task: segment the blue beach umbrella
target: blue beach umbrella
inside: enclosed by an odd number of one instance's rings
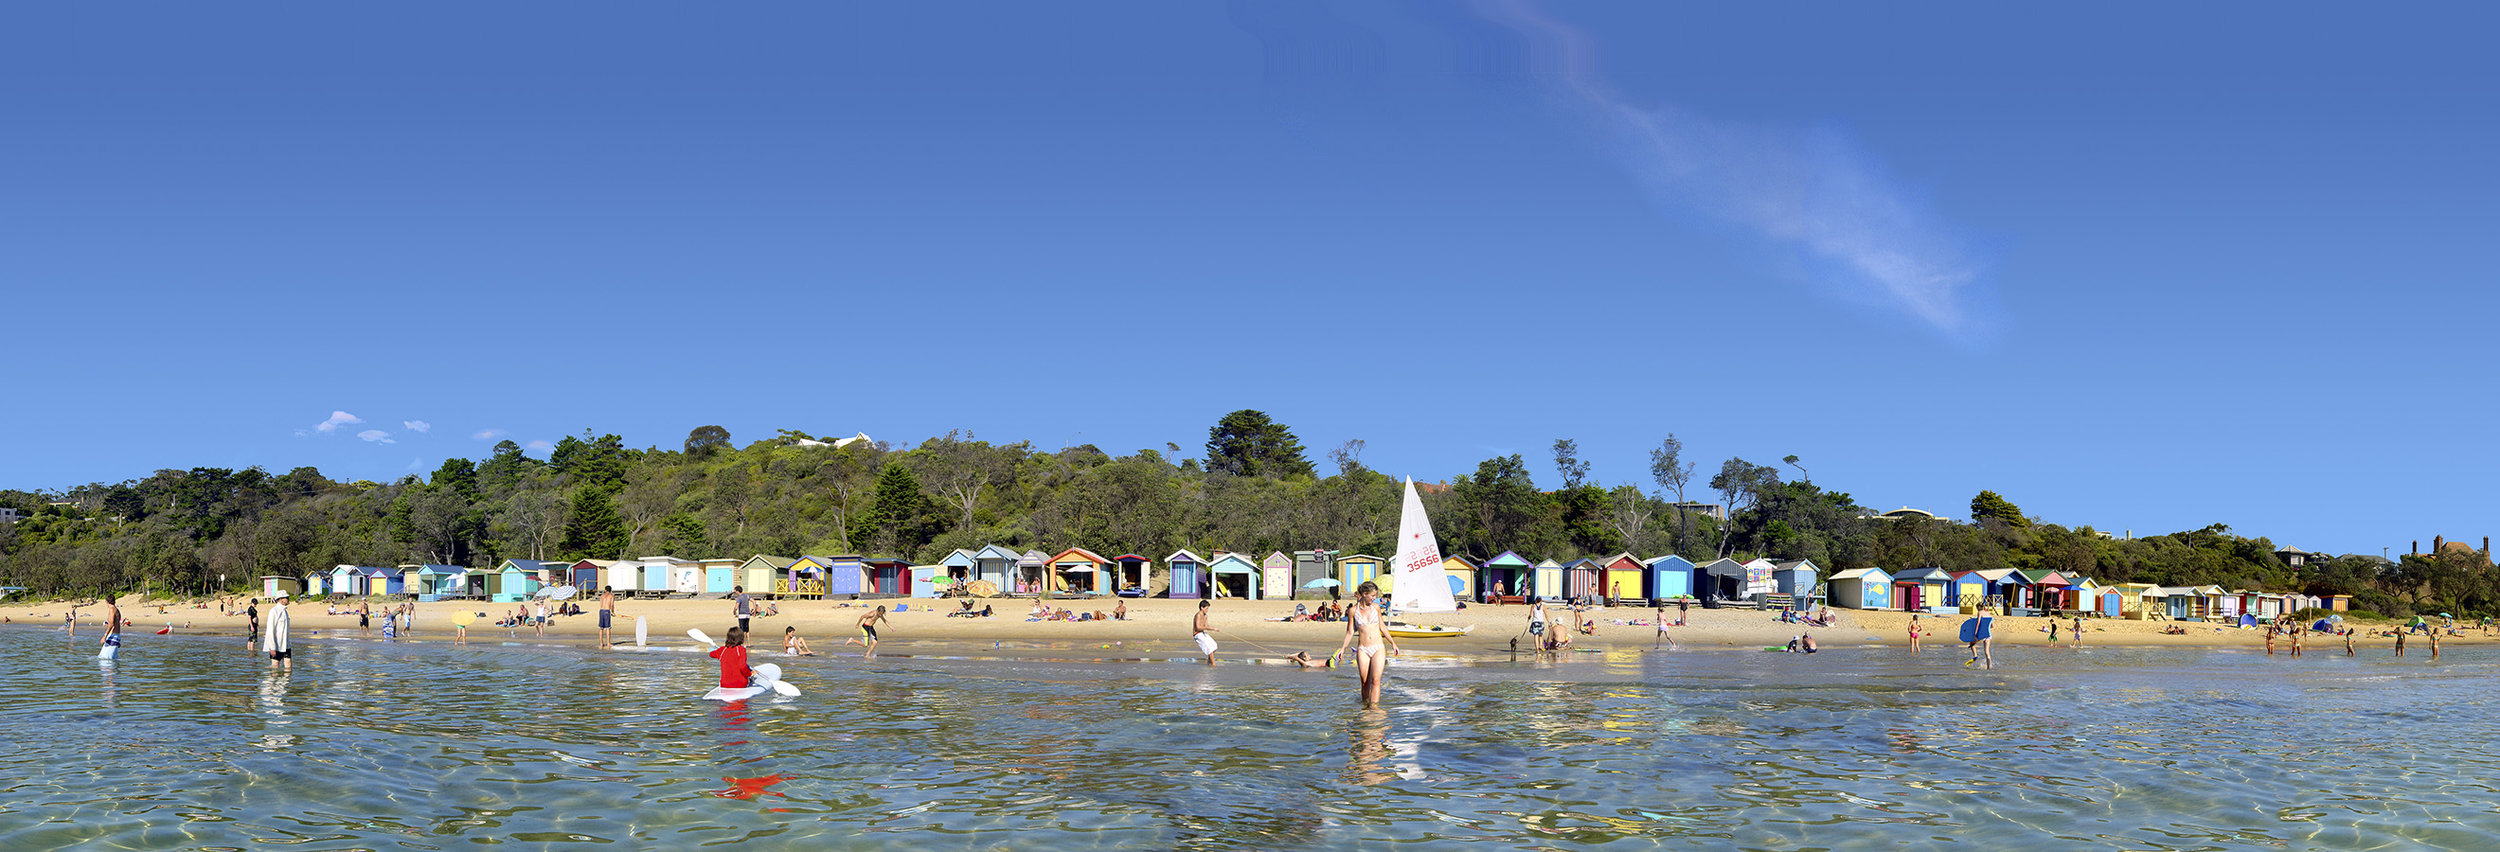
[[[1303,585],[1302,588],[1308,589],[1335,588],[1341,586],[1340,581],[1332,578],[1318,578]]]

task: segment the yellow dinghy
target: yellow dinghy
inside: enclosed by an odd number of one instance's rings
[[[1472,626],[1454,628],[1441,625],[1420,626],[1400,623],[1392,623],[1384,626],[1384,630],[1390,635],[1401,639],[1426,638],[1444,638],[1465,636],[1473,630]]]

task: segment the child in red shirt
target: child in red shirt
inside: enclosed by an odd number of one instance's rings
[[[709,655],[721,661],[720,687],[730,689],[742,689],[753,685],[753,676],[747,662],[747,651],[745,644],[747,633],[743,628],[734,627],[728,630],[724,638],[724,645],[711,651]]]

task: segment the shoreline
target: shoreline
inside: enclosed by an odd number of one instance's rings
[[[982,600],[996,611],[988,620],[947,617],[955,600],[777,601],[781,614],[757,617],[749,644],[761,654],[780,655],[783,627],[794,627],[819,657],[857,649],[842,640],[858,635],[857,620],[879,605],[908,607],[888,615],[879,649],[900,656],[919,648],[948,652],[1014,643],[1101,644],[1100,650],[1196,655],[1188,631],[1197,600],[1128,599],[1129,621],[1028,621],[1031,599]],[[1688,625],[1669,628],[1670,642],[1687,650],[1781,646],[1797,635],[1813,635],[1820,647],[1907,647],[1908,613],[1834,609],[1839,621],[1830,628],[1779,622],[1773,610],[1690,609]],[[1344,623],[1269,621],[1291,613],[1295,602],[1225,600],[1211,605],[1219,658],[1280,657],[1297,650],[1320,656],[1334,650],[1344,634]],[[487,613],[469,627],[471,642],[526,642],[596,649],[596,599],[582,602],[584,615],[554,617],[544,633],[493,626],[493,621],[520,605],[469,601],[417,603],[413,629],[399,637],[402,641],[452,642],[452,612]],[[1513,638],[1526,651],[1527,607],[1507,604],[1408,618],[1415,623],[1473,627],[1469,636],[1394,640],[1402,650],[1487,658],[1509,655]],[[2265,631],[2193,622],[2159,622],[2086,618],[2084,645],[2265,648]],[[735,624],[730,600],[619,601],[614,636],[620,646],[631,646],[636,616],[646,619],[652,645],[687,644],[689,628],[718,637]],[[176,635],[242,637],[246,626],[237,598],[235,614],[221,614],[213,601],[203,608],[193,601],[125,607],[125,634],[140,640],[170,623]],[[1650,608],[1595,609],[1596,634],[1572,636],[1578,649],[1648,649],[1658,644]],[[365,637],[352,611],[332,615],[324,603],[294,603],[289,612],[296,636],[307,638]],[[2049,642],[2045,618],[1999,616],[1996,645],[2072,648],[2071,618],[2059,619],[2058,641]],[[10,626],[58,629],[66,603],[0,604],[0,617]],[[1963,615],[1922,615],[1926,647],[1962,647],[1954,635]],[[2392,651],[2393,639],[2367,633],[2397,626],[2397,622],[2356,622],[2355,648]],[[1052,606],[1088,613],[1115,607],[1114,599],[1055,599]],[[103,630],[100,604],[79,606],[77,633]],[[2443,644],[2471,645],[2500,642],[2500,638],[2460,626],[2461,636],[2442,636]],[[2310,634],[2306,651],[2341,650],[2342,636]],[[2187,635],[2161,634],[2163,626],[2185,625]],[[2415,636],[2407,646],[2427,651],[2427,639]],[[1549,608],[1549,618],[1567,620],[1567,609]],[[2277,638],[2278,653],[2289,653],[2289,640]],[[377,625],[368,638],[383,638]]]

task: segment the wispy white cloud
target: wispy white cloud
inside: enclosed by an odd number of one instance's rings
[[[348,412],[335,410],[328,419],[311,428],[322,433],[331,433],[346,425],[363,424],[364,420]]]
[[[494,429],[486,429],[473,434],[473,439],[482,441],[489,440],[494,440],[502,437],[507,434],[504,430]]]
[[[390,444],[396,442],[390,437],[390,433],[381,430],[369,429],[356,433],[356,437],[367,442]]]
[[[1615,141],[1630,171],[1659,199],[1736,224],[1771,240],[1800,248],[1828,268],[1822,281],[1848,294],[1892,306],[1950,336],[1966,339],[1988,331],[1975,298],[1984,268],[1964,245],[1962,235],[1883,169],[1872,154],[1837,133],[1752,126],[1715,119],[1672,107],[1636,104],[1614,90],[1596,69],[1592,40],[1577,29],[1550,18],[1526,0],[1486,0],[1478,5],[1487,17],[1518,32],[1531,42],[1537,74],[1571,102],[1588,110]]]
[[[553,443],[543,440],[534,440],[526,444],[525,449],[533,451],[551,451]]]
[[[428,433],[432,429],[430,422],[419,420],[410,420],[408,421],[403,421],[403,427],[410,431],[418,433]]]

